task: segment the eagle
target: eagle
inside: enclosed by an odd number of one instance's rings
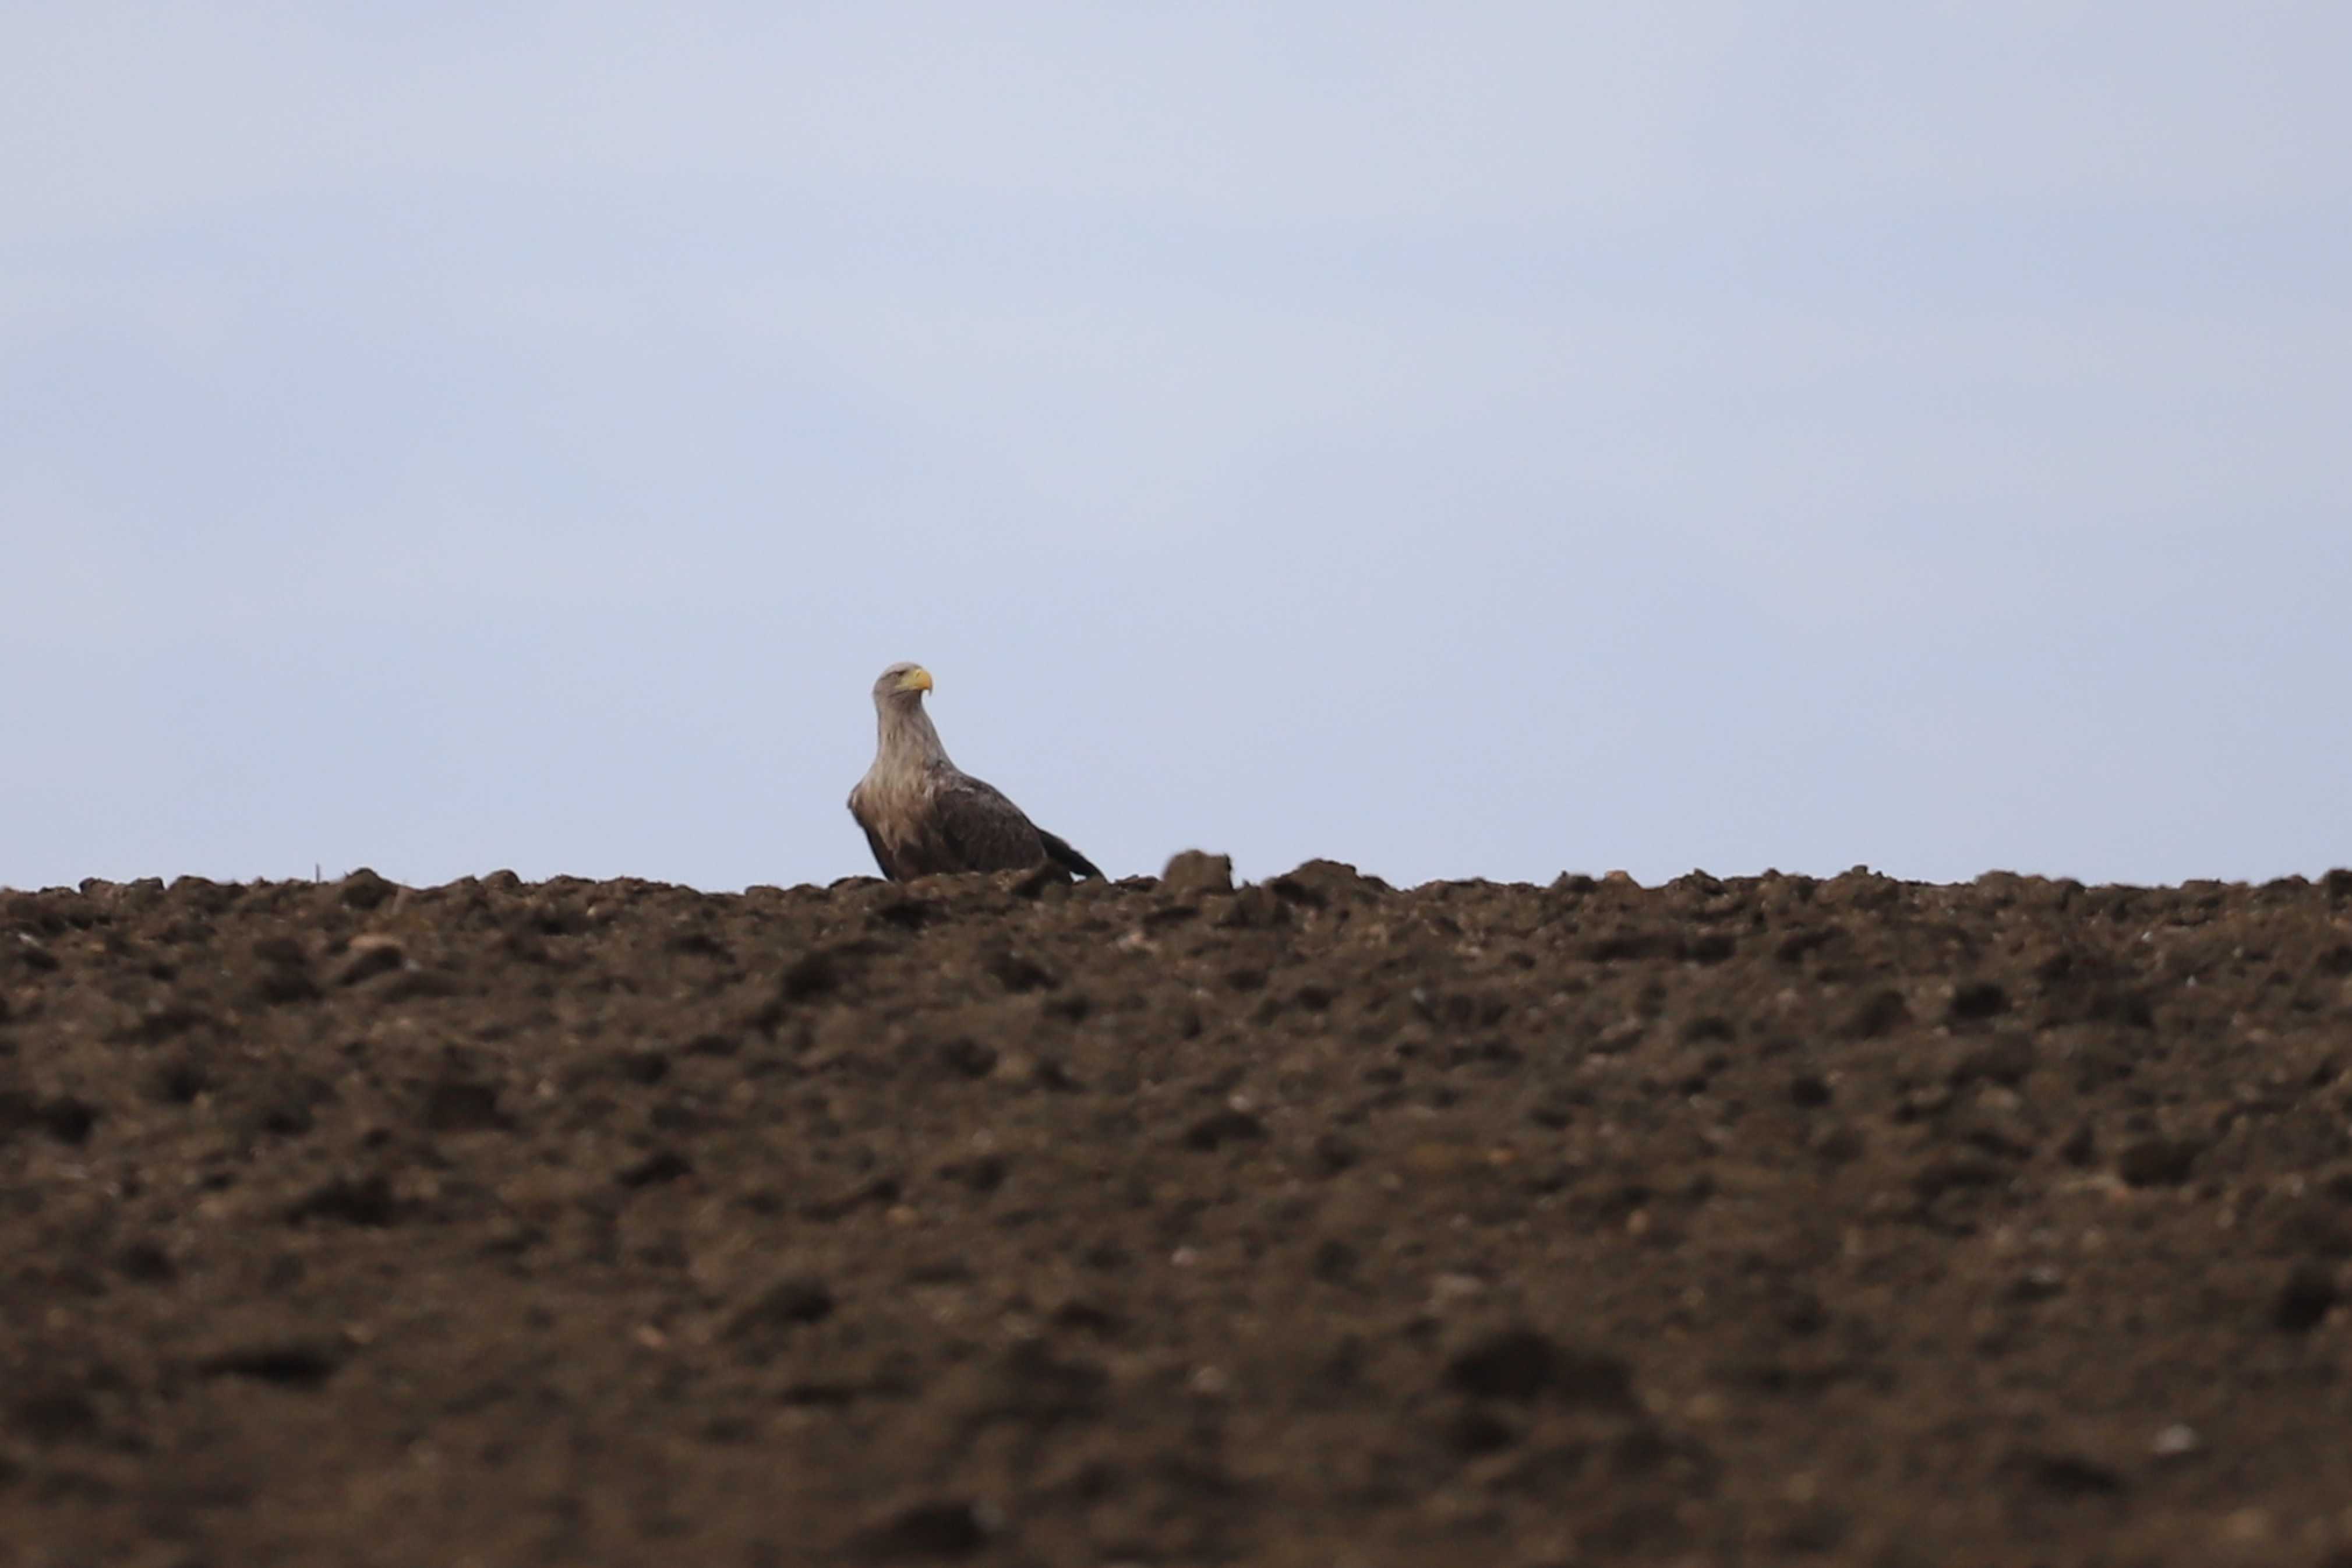
[[[962,772],[950,761],[921,701],[934,679],[919,663],[898,662],[885,669],[871,689],[879,730],[875,761],[846,802],[886,878],[899,881],[932,873],[1016,869],[1054,863],[1080,877],[1103,877],[1101,869],[1060,837],[1037,826],[1003,792]]]

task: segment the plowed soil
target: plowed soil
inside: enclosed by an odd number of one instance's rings
[[[0,1563],[132,1568],[308,1564],[1256,1563],[2352,1563],[2352,879],[2135,889],[1993,875],[1962,887],[1844,877],[1389,888],[1325,861],[1234,891],[1213,862],[1181,857],[1167,879],[1069,885],[1040,874],[710,894],[640,881],[107,885],[0,898]]]

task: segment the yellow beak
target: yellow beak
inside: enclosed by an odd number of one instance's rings
[[[898,689],[903,691],[929,691],[933,689],[933,679],[927,668],[917,667],[902,676]]]

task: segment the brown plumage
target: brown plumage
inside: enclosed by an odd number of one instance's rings
[[[899,880],[939,872],[1021,869],[1053,861],[1079,876],[1102,877],[1100,869],[1055,835],[1038,827],[1000,791],[955,767],[922,705],[923,695],[933,689],[932,677],[919,665],[900,662],[887,668],[872,688],[879,731],[876,759],[847,801],[885,877]]]

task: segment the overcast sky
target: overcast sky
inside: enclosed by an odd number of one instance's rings
[[[2203,3],[1244,5],[130,5],[79,0],[0,11],[0,886],[165,876],[636,875],[722,889],[872,871],[843,799],[872,754],[871,679],[892,659],[923,660],[950,752],[1118,875],[1201,846],[1259,878],[1319,855],[1408,884],[1433,878],[1878,869],[1944,880],[1997,868],[2129,881],[2314,874],[2352,859],[2352,5]]]

